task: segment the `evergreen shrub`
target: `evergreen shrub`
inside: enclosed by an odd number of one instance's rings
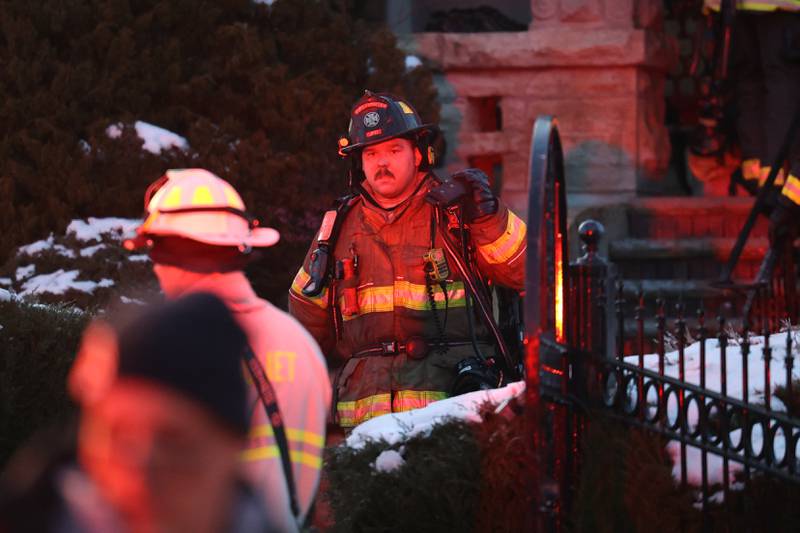
[[[94,216],[140,216],[145,187],[168,168],[203,167],[233,182],[256,217],[281,231],[284,241],[251,271],[261,292],[280,305],[325,208],[346,189],[346,168],[337,155],[336,140],[347,128],[349,108],[365,89],[394,92],[412,100],[426,121],[438,121],[436,95],[429,72],[421,67],[405,71],[405,56],[386,27],[363,21],[348,0],[278,0],[271,6],[251,0],[0,0],[0,221],[0,259],[15,246],[46,237],[50,232],[61,233],[70,219]],[[190,147],[185,151],[175,148],[154,154],[144,150],[133,126],[138,119],[185,136]],[[123,124],[122,136],[111,139],[105,131],[111,124]]]
[[[149,260],[145,254],[129,252],[122,247],[123,234],[119,231],[111,230],[86,241],[79,240],[74,233],[69,232],[65,235],[50,235],[46,241],[37,243],[42,250],[28,254],[25,246],[14,251],[4,265],[0,266],[0,276],[11,282],[4,287],[24,296],[25,301],[73,306],[92,313],[102,312],[109,307],[121,304],[146,302],[160,297],[160,290]],[[94,282],[92,290],[69,289],[63,292],[49,292],[50,285],[36,282],[36,276],[46,276],[59,271],[67,272],[78,271],[75,281],[78,286],[82,282]],[[34,285],[44,286],[34,290]]]
[[[523,473],[531,466],[528,449],[521,437],[523,433],[523,417],[498,415],[487,409],[482,413],[483,424],[470,424],[455,420],[436,425],[429,436],[414,436],[401,444],[405,464],[393,472],[376,472],[373,466],[378,455],[389,446],[383,441],[375,441],[358,450],[342,446],[329,449],[324,469],[330,485],[322,496],[331,508],[335,524],[331,531],[374,532],[418,532],[524,531],[524,511],[531,503],[530,490]]]
[[[33,304],[15,301],[0,301],[0,468],[4,465],[14,450],[36,430],[69,416],[73,407],[66,394],[65,381],[89,315],[77,309],[61,305]]]

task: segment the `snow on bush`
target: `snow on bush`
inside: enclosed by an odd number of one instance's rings
[[[347,446],[357,449],[370,442],[382,441],[390,447],[417,435],[428,435],[435,426],[452,420],[462,420],[476,423],[481,421],[480,411],[486,404],[502,406],[511,399],[519,396],[525,391],[525,383],[521,381],[507,385],[503,388],[473,392],[431,403],[424,408],[397,413],[386,414],[367,421],[354,428],[346,441]]]
[[[405,67],[407,71],[412,70],[422,65],[420,58],[414,55],[407,55],[405,59]]]
[[[143,149],[151,153],[158,155],[164,150],[172,148],[177,148],[184,151],[188,150],[189,146],[188,141],[183,137],[173,132],[146,122],[138,120],[134,124],[137,134],[144,142]],[[107,136],[114,139],[119,138],[122,134],[123,125],[120,123],[109,125],[106,131]]]
[[[47,293],[58,295],[63,295],[69,290],[75,290],[88,293],[91,293],[99,287],[110,287],[114,285],[113,279],[104,278],[98,282],[90,281],[79,281],[76,279],[80,274],[79,270],[64,271],[62,268],[57,271],[49,274],[37,275],[25,281],[22,285],[22,289],[20,296],[24,297],[29,295]]]
[[[67,227],[66,233],[75,237],[77,240],[85,242],[95,242],[100,241],[105,237],[110,237],[115,240],[119,241],[133,236],[135,232],[135,228],[142,222],[138,219],[114,218],[115,217],[101,218],[90,217],[85,220],[73,220]]]
[[[150,268],[147,255],[131,254],[122,247],[123,240],[134,235],[136,227],[142,222],[138,219],[90,217],[82,220],[74,220],[67,226],[65,234],[59,236],[51,234],[48,238],[20,247],[0,270],[0,274],[5,274],[8,283],[3,284],[22,298],[48,303],[63,302],[83,308],[102,306],[113,301],[130,302],[140,301],[157,292],[157,284]]]
[[[401,450],[397,451],[392,449],[382,451],[378,456],[373,464],[373,467],[376,472],[387,473],[394,472],[405,464],[405,461],[402,454],[403,451],[401,446]]]

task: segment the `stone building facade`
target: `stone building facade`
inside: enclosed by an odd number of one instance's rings
[[[525,7],[512,0],[499,0],[491,5],[527,23],[527,31],[475,33],[425,32],[408,20],[422,9],[413,2],[399,0],[403,4],[388,2],[388,18],[405,8],[407,17],[393,23],[405,47],[435,69],[442,106],[442,124],[448,148],[445,170],[450,172],[468,165],[482,167],[491,174],[504,198],[517,212],[526,213],[531,132],[535,118],[543,113],[557,116],[566,156],[570,213],[575,214],[585,206],[617,202],[638,196],[670,193],[664,179],[670,157],[669,140],[664,121],[664,85],[670,55],[663,30],[663,8],[660,0],[523,0]],[[435,0],[423,2],[428,13],[438,4]],[[447,9],[449,0],[439,0]],[[471,2],[457,2],[461,7]]]

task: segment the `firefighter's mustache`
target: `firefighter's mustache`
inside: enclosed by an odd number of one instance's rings
[[[380,168],[376,171],[375,176],[376,179],[383,177],[394,177],[393,173],[386,168]]]

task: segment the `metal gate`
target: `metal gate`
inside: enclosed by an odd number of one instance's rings
[[[792,327],[798,318],[787,312],[797,277],[795,262],[786,260],[771,282],[755,289],[748,315],[739,317],[743,329],[734,332],[724,316],[707,318],[702,309],[692,310],[695,327],[687,326],[688,311],[678,304],[672,317],[668,317],[665,302],[660,301],[654,317],[657,323],[656,353],[645,356],[645,309],[641,293],[631,319],[622,296],[623,286],[613,279],[613,267],[597,253],[603,226],[593,221],[584,222],[579,229],[585,254],[572,263],[568,263],[565,180],[562,149],[555,118],[539,117],[534,126],[531,152],[528,239],[525,296],[526,437],[537,459],[529,474],[536,503],[527,522],[529,531],[558,531],[564,528],[576,490],[581,464],[581,442],[592,411],[663,436],[679,446],[680,482],[688,484],[687,453],[700,454],[702,480],[699,489],[699,503],[705,511],[710,498],[709,458],[715,456],[722,465],[722,490],[726,499],[731,488],[729,464],[740,464],[746,486],[752,477],[760,474],[800,485],[800,419],[774,409],[773,368],[777,363],[783,371],[782,390],[791,396],[795,341]],[[687,379],[687,349],[690,338],[696,341],[698,377]],[[624,324],[632,320],[638,333],[632,354],[624,354]],[[763,398],[750,397],[751,374],[758,369]],[[708,383],[707,368],[716,365],[720,367],[718,383]],[[770,335],[783,331],[786,335],[780,346],[774,345]],[[734,365],[742,370],[732,380],[727,376]]]

